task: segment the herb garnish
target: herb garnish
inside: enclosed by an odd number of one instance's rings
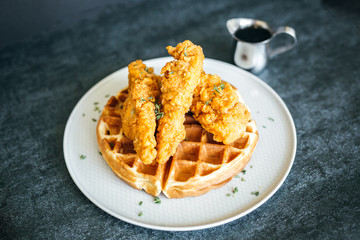
[[[85,117],[85,113],[83,113],[82,116]]]
[[[245,176],[246,171],[247,170],[243,170],[242,172]]]
[[[252,195],[258,196],[259,195],[259,191],[255,191],[257,192],[251,192]]]
[[[215,91],[221,95],[222,95],[222,91],[221,93],[220,89],[223,90],[224,90],[225,86],[225,85],[226,84],[222,83],[218,86],[214,85],[214,89],[213,87],[212,91]],[[215,95],[215,92],[214,93]]]
[[[169,74],[169,75],[174,73],[174,71],[171,71]]]
[[[150,73],[148,69],[149,68],[145,68],[145,71],[149,73]]]
[[[269,117],[267,118],[271,121],[275,121],[273,118]]]
[[[145,102],[146,100],[142,98],[141,97],[141,101]]]
[[[102,154],[99,150],[99,153],[102,157]]]
[[[205,105],[207,105],[214,99],[213,98],[209,99],[209,100],[205,102]]]
[[[93,122],[97,122],[97,120],[93,118],[92,119]]]
[[[233,198],[234,196],[238,191],[238,187],[235,187],[232,192],[233,192]]]
[[[94,105],[98,105],[100,103],[98,102],[94,102]]]
[[[160,111],[161,105],[161,103],[159,104],[155,102],[155,109],[154,111],[156,116],[156,120],[158,120],[164,116],[164,113]]]
[[[240,176],[238,175],[236,175],[235,178],[240,178]]]
[[[187,52],[187,45],[184,50],[184,53],[185,57],[188,57]]]
[[[215,84],[213,90],[219,93],[220,95],[221,93],[219,89]]]
[[[151,96],[146,99],[151,100],[154,98]]]
[[[140,201],[139,204],[140,207],[143,203],[143,201]]]
[[[86,158],[86,156],[85,155],[81,155],[80,158],[81,160],[82,158],[82,160]]]
[[[161,202],[160,198],[158,197],[154,197],[154,203],[156,204],[160,204]]]
[[[141,217],[143,215],[143,211],[139,212],[138,216]]]
[[[226,194],[227,198],[228,197],[232,195],[229,193]]]
[[[243,178],[241,178],[241,181],[247,181]]]
[[[222,85],[221,83],[219,87],[223,90],[224,90],[225,86],[225,84],[223,82]]]
[[[106,94],[105,97],[106,98],[110,96],[109,94]]]
[[[266,126],[264,125],[261,127],[266,128]]]

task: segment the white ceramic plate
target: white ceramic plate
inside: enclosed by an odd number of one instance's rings
[[[98,108],[102,110],[110,95],[114,95],[128,85],[127,74],[127,67],[123,68],[100,81],[87,92],[76,105],[69,118],[65,130],[63,146],[66,164],[72,178],[83,194],[96,205],[108,213],[122,220],[139,226],[161,230],[180,231],[202,229],[221,225],[239,218],[251,212],[270,198],[278,189],[282,185],[290,170],[294,160],[296,149],[296,132],[292,118],[286,106],[282,100],[272,88],[255,76],[232,65],[212,59],[205,59],[204,64],[205,72],[218,75],[224,80],[232,84],[237,88],[252,112],[252,116],[257,122],[259,134],[259,141],[252,158],[246,168],[246,174],[242,173],[224,186],[201,196],[181,199],[167,199],[164,195],[160,194],[161,204],[154,204],[152,196],[129,186],[115,175],[100,154],[96,138],[96,121],[100,115]],[[160,73],[161,68],[173,58],[167,57],[144,61],[150,67],[154,67],[156,73]],[[237,186],[239,190],[235,195],[231,191]],[[257,196],[253,192],[260,192]],[[80,158],[82,154],[86,159]],[[144,203],[139,205],[140,200]],[[232,196],[227,196],[228,192]],[[142,212],[142,216],[138,215]]]

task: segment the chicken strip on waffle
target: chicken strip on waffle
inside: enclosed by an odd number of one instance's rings
[[[183,124],[185,119],[185,113],[188,112],[193,99],[193,93],[195,88],[198,84],[203,65],[204,55],[201,47],[193,44],[191,41],[187,40],[174,47],[168,46],[167,49],[170,55],[171,55],[177,60],[169,62],[162,68],[161,72],[163,75],[161,79],[161,94],[160,98],[161,102],[161,113],[158,126],[157,141],[157,149],[158,153],[157,160],[160,164],[165,163],[175,152],[177,147],[181,141],[185,139],[185,129]]]
[[[157,83],[157,79],[160,76],[155,75],[152,68],[147,68],[145,64],[143,64],[141,60],[137,60],[128,65],[129,75],[129,86],[128,90],[129,94],[125,101],[121,112],[122,128],[126,137],[133,140],[134,148],[142,162],[146,164],[151,164],[155,159],[157,154],[156,147],[155,133],[156,127],[155,105],[154,107],[155,98],[159,95],[159,88]]]
[[[214,140],[225,144],[229,144],[241,137],[245,132],[247,123],[250,119],[250,113],[245,104],[239,102],[239,96],[236,90],[228,83],[221,81],[220,76],[202,73],[199,85],[196,87],[194,94],[194,98],[191,107],[191,111],[194,115],[194,117],[202,126],[206,130],[214,135]]]

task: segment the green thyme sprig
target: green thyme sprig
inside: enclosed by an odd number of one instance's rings
[[[213,98],[209,99],[209,100],[205,102],[205,105],[208,105],[211,101],[212,103]]]
[[[214,86],[212,90],[212,91],[216,91],[214,93],[216,92],[220,94],[221,96],[222,94],[221,90],[224,90],[225,88],[225,84],[223,83],[222,82],[219,86],[215,85]]]

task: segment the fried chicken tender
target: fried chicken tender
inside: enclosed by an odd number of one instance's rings
[[[169,62],[162,68],[161,72],[163,75],[161,79],[161,95],[160,97],[163,114],[158,123],[157,144],[157,149],[158,153],[157,160],[160,164],[165,163],[175,152],[177,147],[181,141],[185,139],[185,129],[183,125],[185,118],[185,113],[188,112],[193,100],[193,93],[196,86],[198,85],[203,64],[204,57],[202,49],[200,46],[194,45],[191,41],[187,40],[174,47],[168,46],[167,49],[170,55],[171,55],[177,60]]]
[[[225,144],[229,144],[241,137],[246,130],[246,123],[250,120],[251,115],[247,107],[243,103],[239,102],[239,96],[236,90],[228,83],[221,81],[220,77],[216,75],[206,74],[203,72],[201,76],[200,83],[194,91],[194,98],[191,107],[191,111],[194,115],[194,117],[202,126],[206,130],[214,135],[214,140]]]
[[[155,108],[154,103],[156,98],[160,93],[157,81],[160,77],[153,73],[153,68],[147,68],[145,64],[143,64],[141,60],[137,60],[128,65],[129,75],[128,74],[129,81],[128,96],[124,103],[123,107],[121,111],[122,126],[125,136],[132,140],[134,145],[135,150],[143,163],[148,164],[152,163],[155,159],[157,154],[156,148],[155,130],[156,132],[156,117],[154,112]]]

